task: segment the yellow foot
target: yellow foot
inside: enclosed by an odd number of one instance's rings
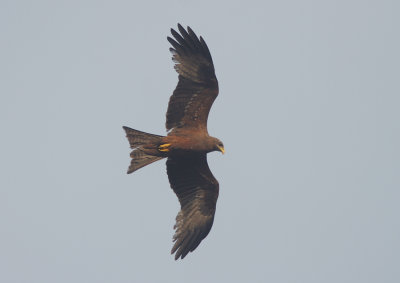
[[[171,144],[166,143],[168,144],[163,144],[158,147],[158,150],[162,152],[168,152],[169,150],[168,146],[169,147]]]

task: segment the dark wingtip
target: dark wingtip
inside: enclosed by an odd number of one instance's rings
[[[174,258],[176,262],[179,258],[179,255],[177,254],[176,253]],[[172,252],[171,254],[173,254]]]
[[[191,33],[195,34],[194,31],[189,27],[191,26],[187,26],[187,29],[189,33]]]
[[[176,248],[174,246],[171,250],[171,255],[172,255],[176,252]],[[175,261],[179,259],[180,256],[177,252],[174,257]]]

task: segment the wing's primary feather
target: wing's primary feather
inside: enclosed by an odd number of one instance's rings
[[[172,46],[170,50],[173,55],[172,59],[176,63],[174,67],[179,75],[178,85],[170,99],[166,117],[166,126],[167,130],[174,128],[195,128],[199,130],[207,131],[207,121],[209,112],[214,101],[218,94],[218,84],[211,55],[205,41],[197,36],[189,26],[186,31],[179,23],[178,25],[179,33],[171,28],[171,33],[174,38],[166,37]]]
[[[213,224],[219,190],[219,186],[218,182],[212,174],[207,163],[206,154],[197,154],[188,156],[179,156],[169,157],[167,161],[167,172],[171,187],[177,195],[181,205],[181,209],[176,218],[176,225],[173,227],[177,230],[173,238],[175,243],[171,251],[172,254],[175,253],[175,259],[183,258],[190,252],[196,249],[199,244],[208,234]]]

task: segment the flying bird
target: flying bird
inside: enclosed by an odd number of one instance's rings
[[[172,54],[172,59],[175,63],[174,67],[178,74],[178,84],[170,98],[166,118],[167,136],[155,135],[124,127],[130,146],[133,150],[130,154],[132,160],[127,172],[129,174],[153,162],[166,158],[167,173],[171,187],[178,197],[181,208],[176,218],[175,231],[173,238],[174,244],[170,254],[175,254],[175,260],[182,259],[190,252],[194,251],[200,243],[208,234],[213,224],[219,190],[219,184],[209,168],[207,161],[207,153],[214,151],[225,152],[223,143],[218,139],[209,135],[207,129],[207,120],[211,107],[219,92],[217,80],[211,55],[203,38],[196,35],[190,27],[184,28],[178,23],[178,32],[171,28],[172,37],[166,37],[172,46],[169,50]]]

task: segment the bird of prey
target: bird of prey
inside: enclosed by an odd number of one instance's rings
[[[156,161],[166,158],[167,172],[170,184],[179,199],[181,209],[176,218],[174,242],[171,254],[175,254],[175,260],[182,259],[190,252],[194,251],[200,243],[208,234],[213,224],[219,190],[219,183],[210,171],[207,161],[207,153],[214,151],[225,152],[223,143],[218,139],[209,135],[207,129],[207,119],[212,105],[218,94],[218,84],[211,55],[203,38],[196,35],[190,27],[184,28],[178,23],[179,33],[171,28],[172,37],[166,37],[172,46],[169,50],[172,54],[172,59],[175,63],[174,67],[178,74],[178,84],[170,98],[166,118],[167,136],[155,135],[124,127],[130,146],[133,150],[130,154],[132,160],[127,172],[128,174]]]

